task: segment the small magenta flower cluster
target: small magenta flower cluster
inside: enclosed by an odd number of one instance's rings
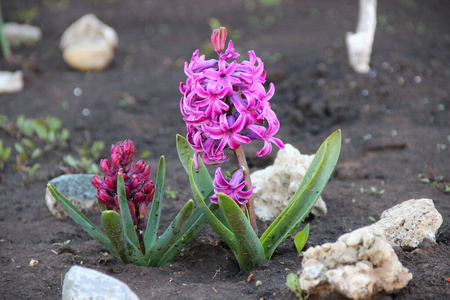
[[[150,178],[151,169],[150,165],[146,165],[142,159],[135,164],[133,162],[135,158],[135,148],[132,140],[125,140],[123,144],[111,145],[111,159],[102,159],[100,162],[100,169],[106,175],[102,178],[98,175],[94,176],[92,183],[97,189],[97,197],[101,204],[108,209],[120,213],[117,191],[117,178],[120,172],[123,177],[127,196],[128,204],[134,225],[141,230],[146,226],[145,218],[147,207],[153,199],[155,190],[153,181]]]
[[[262,149],[256,152],[256,156],[264,156],[272,151],[272,143],[280,148],[284,148],[283,142],[274,136],[279,129],[280,124],[269,102],[275,91],[274,85],[270,82],[268,92],[263,85],[266,80],[266,73],[262,60],[252,51],[247,52],[249,59],[238,63],[236,59],[240,56],[235,50],[231,39],[225,51],[225,45],[227,34],[225,27],[213,31],[211,40],[219,59],[205,59],[205,55],[199,55],[199,49],[193,53],[190,63],[185,63],[185,73],[188,77],[186,81],[180,83],[180,91],[183,95],[180,102],[180,109],[187,127],[187,140],[195,152],[194,159],[195,168],[199,168],[198,158],[200,154],[203,162],[207,164],[220,164],[227,160],[226,149],[236,150],[243,144],[248,144],[253,140],[260,140],[264,143]],[[245,191],[246,181],[243,181],[243,173],[249,170],[237,170],[229,181],[223,176],[219,167],[214,180],[215,194],[210,201],[217,203],[217,194],[222,191],[242,206],[251,195],[252,187]]]

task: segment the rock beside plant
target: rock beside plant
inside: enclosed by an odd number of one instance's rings
[[[284,149],[280,149],[277,154],[274,164],[262,170],[257,171],[251,174],[251,181],[256,187],[253,191],[253,198],[255,205],[255,213],[260,220],[265,221],[273,221],[279,215],[289,202],[296,191],[315,155],[306,155],[302,154],[290,144],[286,144]],[[317,216],[325,216],[327,212],[327,208],[325,203],[320,196],[311,212]]]
[[[60,47],[63,51],[63,57],[66,63],[73,68],[80,71],[99,71],[105,69],[112,61],[114,57],[114,50],[118,44],[118,36],[115,30],[102,22],[94,14],[87,14],[68,27],[61,37]]]
[[[342,236],[334,243],[327,243],[320,246],[312,247],[305,252],[302,263],[302,270],[299,281],[301,289],[321,299],[333,299],[339,294],[352,299],[367,299],[380,294],[389,294],[403,288],[412,279],[412,275],[400,262],[393,249],[386,240],[382,229],[375,227],[364,227]]]
[[[39,27],[27,24],[9,23],[4,23],[3,28],[3,32],[11,47],[16,48],[22,46],[31,47],[37,44],[42,38],[42,33]]]
[[[93,175],[91,174],[71,174],[69,175],[63,175],[53,179],[49,183],[53,185],[84,214],[92,214],[99,213],[96,196],[97,191],[91,182]],[[64,220],[66,219],[63,208],[60,206],[52,195],[47,187],[45,198],[46,204],[50,211],[57,219]]]
[[[443,222],[442,215],[436,209],[432,200],[423,198],[424,199],[411,199],[395,206],[383,212],[379,221],[370,226],[375,227],[379,227],[384,231],[387,241],[393,246],[399,246],[408,249],[415,248],[426,238],[435,242],[436,233]]]
[[[121,300],[137,300],[139,299],[135,293],[124,283],[112,277],[91,269],[78,266],[72,266],[65,276],[62,291],[62,300],[100,299]]]

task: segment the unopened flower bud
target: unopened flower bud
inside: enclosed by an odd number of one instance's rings
[[[218,29],[214,29],[211,36],[211,41],[217,54],[219,54],[220,55],[223,51],[225,47],[225,44],[227,36],[227,32],[225,27],[221,27]]]

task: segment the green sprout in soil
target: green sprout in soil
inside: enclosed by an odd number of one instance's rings
[[[85,143],[80,147],[76,147],[76,151],[78,152],[78,158],[75,157],[69,154],[69,155],[64,156],[64,161],[66,165],[62,167],[65,173],[79,173],[98,174],[100,173],[100,169],[97,163],[104,148],[104,141],[94,141],[89,147],[89,143]]]
[[[294,293],[296,297],[300,300],[308,299],[309,297],[309,295],[304,295],[304,293],[300,286],[299,279],[298,275],[293,273],[289,273],[286,279],[286,285],[290,291]]]
[[[419,174],[419,180],[423,183],[428,184],[432,184],[435,188],[444,193],[446,193],[450,192],[450,182],[447,182],[442,175],[436,175],[435,172],[434,166],[430,166],[428,170],[428,175],[423,174]]]
[[[303,231],[298,232],[295,236],[294,238],[294,242],[297,252],[297,261],[298,261],[300,257],[302,252],[301,252],[305,245],[308,239],[309,235],[309,224],[308,224],[304,227]]]
[[[11,148],[9,147],[5,147],[4,148],[2,139],[0,139],[0,170],[4,169],[4,167],[10,156],[11,152]]]

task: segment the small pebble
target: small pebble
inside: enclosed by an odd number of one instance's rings
[[[255,286],[258,287],[262,285],[262,281],[258,280],[257,282],[256,280]]]
[[[29,264],[30,267],[34,267],[39,264],[39,261],[35,259],[32,259]]]

